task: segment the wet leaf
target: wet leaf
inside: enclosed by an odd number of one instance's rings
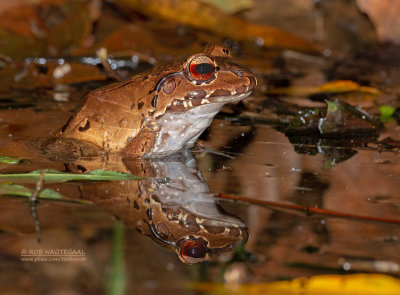
[[[290,122],[289,126],[285,130],[286,135],[294,135],[317,134],[319,133],[318,128],[319,121],[324,117],[325,111],[314,108],[315,109],[305,109],[299,110],[295,118]]]
[[[296,116],[285,130],[286,135],[314,135],[325,138],[338,137],[347,137],[351,136],[364,137],[371,137],[376,136],[382,126],[380,122],[367,112],[336,99],[333,101],[326,100],[327,106],[327,110],[310,109],[312,110],[300,110]]]
[[[5,195],[17,196],[24,197],[31,197],[33,190],[32,190],[21,185],[13,184],[0,184],[0,194]],[[42,190],[38,196],[38,198],[47,199],[62,199],[62,196],[57,192],[51,189],[45,188],[47,189]]]
[[[255,42],[261,46],[279,48],[288,48],[301,51],[310,52],[320,52],[322,48],[320,45],[306,40],[296,35],[292,34],[271,26],[265,26],[246,22],[237,17],[229,15],[218,9],[214,6],[197,0],[188,1],[166,0],[150,0],[146,1],[138,0],[114,0],[114,2],[124,8],[133,9],[146,15],[153,16],[190,26],[211,31],[218,35],[240,41],[248,41]]]
[[[0,156],[0,164],[17,164],[25,160],[18,158],[17,158],[6,156]]]
[[[29,198],[32,196],[33,190],[28,188],[21,185],[9,183],[0,184],[0,195],[23,197]],[[48,188],[45,188],[39,193],[38,198],[41,199],[52,200],[56,200],[70,202],[74,202],[84,204],[93,204],[89,201],[71,199],[63,197],[60,193]]]
[[[62,195],[52,189],[46,188],[42,190],[39,195],[39,198],[50,199],[62,199]]]
[[[195,284],[194,288],[200,291],[205,291],[209,294],[216,294],[220,295],[227,294],[269,294],[271,295],[278,294],[282,295],[287,294],[302,294],[306,295],[317,294],[352,294],[375,295],[395,295],[400,293],[400,280],[389,276],[377,274],[355,274],[353,275],[324,275],[307,278],[299,278],[289,281],[274,282],[268,283],[249,284],[237,285],[233,288],[229,288],[227,284],[207,283],[199,283]]]
[[[32,194],[32,190],[29,189],[23,186],[14,184],[10,184],[6,183],[7,184],[0,184],[0,194],[5,195],[17,196],[26,197],[30,197]],[[40,194],[39,197],[40,199]]]
[[[143,178],[130,174],[116,171],[94,170],[89,173],[85,174],[78,174],[66,173],[54,170],[45,170],[44,179],[46,183],[52,183],[74,181],[117,181],[124,180],[141,179]],[[0,174],[0,180],[18,182],[34,182],[38,180],[41,174],[41,170],[37,170],[29,173],[11,174]]]
[[[372,116],[363,110],[354,107],[337,99],[333,101],[326,101],[328,106],[326,116],[319,121],[318,128],[321,134],[325,136],[334,136],[338,135],[345,136],[353,134],[357,134],[357,136],[367,135],[377,133],[381,127],[380,123]]]
[[[400,141],[392,138],[391,137],[387,137],[382,140],[370,145],[371,148],[374,148],[378,150],[378,151],[387,150],[398,152],[400,151]]]

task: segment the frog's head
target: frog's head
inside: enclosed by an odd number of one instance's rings
[[[160,130],[158,137],[148,156],[164,156],[188,147],[192,146],[200,134],[210,125],[213,118],[226,103],[240,101],[251,94],[257,83],[256,79],[249,69],[234,62],[231,57],[229,50],[215,45],[210,45],[201,53],[193,55],[180,64],[175,64],[175,68],[169,67],[172,71],[163,76],[150,91],[152,95],[151,104],[154,109],[155,129]]]
[[[243,66],[239,65],[232,60],[229,50],[215,45],[208,45],[203,53],[196,54],[191,56],[181,63],[177,63],[167,66],[163,65],[162,68],[168,68],[170,72],[164,74],[150,91],[153,95],[151,103],[153,107],[157,108],[154,113],[155,117],[171,112],[181,113],[197,107],[209,104],[217,104],[222,105],[231,102],[238,101],[250,95],[257,83],[255,77],[250,70]]]

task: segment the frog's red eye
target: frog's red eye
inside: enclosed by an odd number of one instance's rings
[[[196,80],[203,81],[210,79],[213,75],[215,70],[214,62],[208,57],[206,56],[200,55],[193,58],[189,65],[189,71],[192,78]]]
[[[182,258],[186,263],[193,264],[203,261],[205,257],[207,252],[205,244],[202,241],[198,240],[187,240],[182,245],[180,253]]]

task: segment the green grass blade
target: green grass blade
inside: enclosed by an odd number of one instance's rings
[[[6,156],[0,156],[0,164],[16,164],[26,161],[23,159],[17,158]]]
[[[21,185],[9,183],[0,184],[0,195],[12,196],[30,198],[32,194],[33,190]],[[92,202],[83,200],[78,200],[66,198],[59,193],[49,188],[44,188],[38,196],[38,199],[51,200],[79,203],[82,204],[92,204]]]
[[[126,276],[125,272],[124,259],[123,247],[124,241],[124,226],[121,222],[116,222],[114,226],[113,237],[113,242],[111,262],[110,269],[107,280],[107,295],[120,295],[125,294]]]
[[[64,173],[59,171],[53,170],[45,170],[44,179],[45,183],[59,183],[71,181],[115,181],[128,180],[143,179],[143,177],[140,177],[127,173],[115,171],[95,170],[89,173],[83,174]],[[23,182],[36,182],[39,178],[42,170],[37,170],[32,172],[27,173],[9,174],[0,174],[0,181]]]

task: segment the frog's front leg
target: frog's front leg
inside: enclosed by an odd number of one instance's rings
[[[155,145],[159,130],[158,125],[155,131],[155,124],[152,125],[148,125],[143,128],[142,129],[137,136],[128,141],[127,145],[125,147],[120,153],[124,156],[133,157],[141,157],[149,154],[151,150]]]
[[[40,138],[36,140],[32,144],[33,146],[42,152],[47,155],[52,159],[58,161],[68,161],[75,160],[81,157],[90,157],[101,156],[105,154],[105,151],[99,147],[89,142],[75,139],[73,138],[52,137],[48,138]]]

